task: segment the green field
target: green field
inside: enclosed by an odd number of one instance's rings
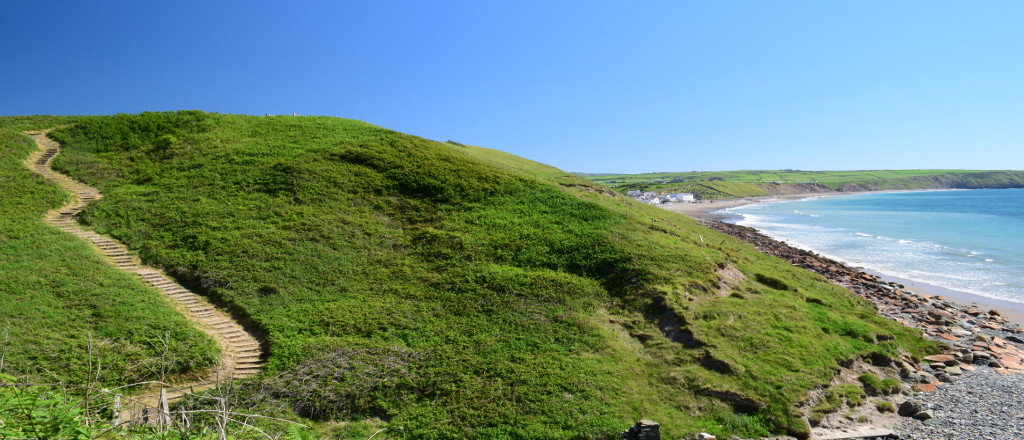
[[[582,177],[623,192],[634,189],[658,192],[693,192],[709,199],[752,197],[771,194],[763,188],[769,185],[821,184],[835,190],[847,184],[861,185],[867,188],[885,190],[938,188],[949,187],[961,188],[1024,187],[1024,172],[1017,171],[961,170],[879,170],[857,171],[821,171],[767,170],[761,171],[684,172],[670,173],[612,174],[580,173]]]
[[[633,201],[569,173],[494,150],[432,141],[352,120],[323,117],[253,117],[188,111],[79,118],[51,134],[65,146],[54,167],[101,189],[105,196],[82,213],[82,221],[127,243],[148,264],[161,267],[196,290],[234,308],[267,336],[270,356],[264,376],[241,383],[232,400],[237,409],[305,421],[319,438],[365,437],[384,427],[389,438],[548,438],[571,439],[613,438],[641,417],[661,421],[666,438],[708,431],[723,437],[808,432],[797,406],[813,388],[828,384],[841,360],[863,355],[894,356],[900,348],[918,356],[935,350],[919,333],[876,316],[868,303],[816,276],[679,215]],[[731,393],[758,404],[752,408],[707,394]],[[735,268],[742,276],[723,279],[721,268]],[[97,272],[97,280],[116,279],[116,275]],[[13,143],[28,141],[11,134]]]
[[[628,174],[608,175],[581,173],[587,179],[604,183],[611,180],[617,180],[615,184],[630,183],[641,183],[658,179],[667,181],[677,178],[683,179],[683,183],[706,181],[711,178],[719,178],[732,182],[759,183],[821,183],[831,186],[840,186],[845,183],[922,176],[930,176],[955,173],[969,173],[990,172],[983,170],[879,170],[857,171],[809,171],[787,170],[771,170],[757,171],[747,171],[687,172]]]

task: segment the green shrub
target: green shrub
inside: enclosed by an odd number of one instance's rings
[[[874,403],[876,408],[880,413],[891,412],[895,412],[895,408],[893,404],[887,401],[880,400],[876,400]]]
[[[859,386],[852,384],[843,384],[834,388],[835,392],[845,398],[847,404],[852,407],[859,406],[864,403],[866,396],[864,392]]]
[[[897,380],[891,378],[883,379],[874,374],[863,374],[858,377],[858,380],[862,382],[870,394],[875,395],[886,395],[895,393],[900,391],[902,387],[901,383]]]
[[[773,289],[780,290],[790,290],[790,286],[784,281],[778,278],[768,275],[759,273],[755,275],[755,279],[760,283]]]
[[[844,401],[848,406],[853,407],[859,406],[864,403],[865,394],[860,387],[852,384],[844,384],[828,389],[822,399],[810,409],[812,413],[826,414],[838,411],[843,405]]]

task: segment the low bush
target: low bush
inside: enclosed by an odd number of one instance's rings
[[[897,393],[901,390],[902,386],[898,380],[890,378],[882,379],[878,375],[867,373],[869,374],[863,374],[858,377],[858,380],[862,382],[869,393],[873,395],[885,395]]]

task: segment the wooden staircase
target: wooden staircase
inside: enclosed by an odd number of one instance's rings
[[[48,212],[43,219],[49,224],[88,241],[117,268],[135,274],[171,300],[182,313],[217,342],[221,350],[220,364],[202,381],[186,384],[175,384],[175,390],[166,394],[168,400],[172,400],[192,391],[209,388],[226,379],[240,379],[252,377],[262,372],[264,352],[258,340],[228,313],[215,307],[203,297],[188,290],[159,270],[142,264],[137,257],[118,241],[85,229],[77,224],[74,217],[90,203],[103,197],[97,189],[76,181],[51,169],[50,162],[60,151],[58,144],[46,136],[46,132],[25,132],[35,140],[40,150],[32,154],[25,163],[30,169],[57,183],[75,195],[73,200],[61,208]],[[133,404],[125,405],[122,421],[130,421],[141,415],[160,411],[158,407],[159,394],[134,396],[128,399]]]

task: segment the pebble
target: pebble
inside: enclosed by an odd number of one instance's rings
[[[907,379],[921,392],[911,399],[921,400],[928,415],[921,414],[919,419],[904,417],[891,428],[901,439],[926,440],[1024,440],[1024,374],[1011,374],[1024,371],[1024,349],[1016,345],[1024,342],[1021,328],[1008,322],[995,310],[987,312],[947,301],[935,296],[914,294],[905,290],[903,285],[885,282],[876,277],[848,267],[819,255],[780,243],[749,228],[717,222],[703,222],[705,226],[734,236],[750,243],[763,252],[783,258],[795,265],[818,273],[873,303],[878,314],[924,331],[925,338],[946,344],[946,354],[927,357],[925,363],[916,365],[903,358]]]
[[[1024,440],[1024,400],[1019,398],[1024,388],[1024,374],[1001,374],[989,368],[982,368],[962,377],[958,381],[946,384],[929,393],[923,393],[914,398],[923,402],[925,410],[931,410],[935,417],[926,423],[907,417],[891,428],[901,439],[920,440]]]

